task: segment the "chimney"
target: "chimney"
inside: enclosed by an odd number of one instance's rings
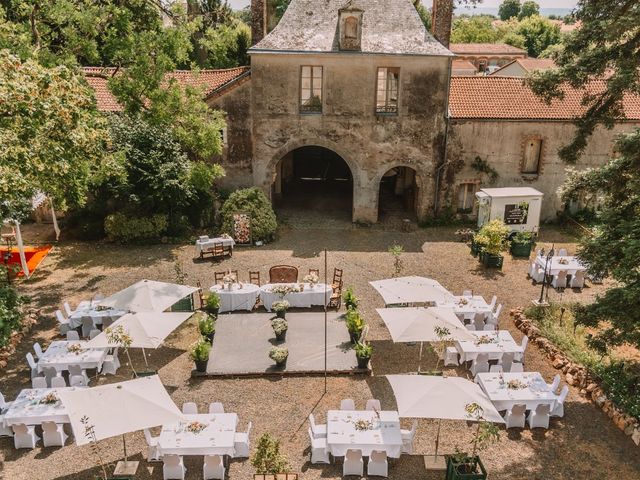
[[[275,4],[275,0],[251,0],[252,43],[252,45],[255,45],[263,39],[276,25]]]
[[[433,0],[432,13],[432,34],[442,45],[448,48],[450,43],[453,9],[453,0]]]

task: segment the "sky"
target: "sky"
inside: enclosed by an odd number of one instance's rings
[[[577,0],[536,0],[541,8],[571,8],[575,7]],[[250,4],[250,0],[229,0],[233,8],[240,9]],[[498,7],[502,2],[502,0],[483,0],[481,6],[488,7]],[[423,0],[423,2],[426,6],[430,6],[432,0]]]

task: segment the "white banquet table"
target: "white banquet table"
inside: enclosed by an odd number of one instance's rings
[[[7,426],[18,424],[33,425],[39,425],[43,422],[48,421],[52,421],[58,423],[69,423],[70,421],[68,414],[64,406],[59,399],[55,404],[43,404],[39,401],[51,392],[55,394],[62,389],[50,388],[45,389],[23,389],[4,415],[4,424]],[[73,390],[87,387],[68,387],[64,390]]]
[[[557,397],[554,393],[550,391],[548,386],[539,372],[520,372],[518,373],[503,373],[502,376],[504,383],[500,384],[500,375],[495,373],[480,373],[476,375],[476,381],[499,411],[511,409],[515,404],[525,404],[528,410],[533,410],[540,404],[549,404],[552,411],[555,405]],[[527,386],[526,388],[518,389],[507,388],[509,380],[518,380]]]
[[[480,352],[489,354],[489,360],[499,360],[504,353],[523,353],[521,345],[517,344],[508,330],[500,330],[498,331],[472,331],[468,332],[479,338],[474,341],[456,341],[455,346],[461,358],[460,361],[465,362],[474,360]],[[491,343],[478,343],[482,337],[490,339]]]
[[[86,348],[88,342],[83,340],[75,340],[73,341],[53,341],[38,361],[38,370],[41,371],[45,367],[53,367],[59,372],[67,370],[69,365],[79,365],[84,369],[90,369],[95,368],[100,370],[107,354],[108,349],[102,348]],[[68,347],[74,344],[80,344],[83,350],[78,353],[68,351]]]
[[[271,311],[271,306],[274,301],[285,300],[289,302],[290,307],[299,308],[309,308],[312,306],[325,306],[329,302],[332,292],[332,287],[323,283],[316,284],[313,288],[307,283],[297,283],[293,284],[267,284],[261,287],[260,292],[260,298],[267,311]],[[303,291],[287,293],[284,297],[281,294],[273,292],[272,289],[277,286],[287,286],[299,288],[302,284]]]
[[[183,414],[185,421],[171,425],[163,425],[158,441],[158,445],[162,454],[193,455],[234,455],[234,439],[238,418],[236,413],[226,413],[222,414]],[[198,433],[189,432],[186,426],[195,421],[205,424],[206,428]]]
[[[491,312],[491,307],[481,295],[475,295],[471,297],[456,296],[454,302],[438,304],[438,306],[449,307],[453,309],[454,313],[464,315],[465,318],[472,318],[477,313],[481,313],[488,316]]]
[[[205,252],[213,248],[215,244],[221,244],[225,247],[229,247],[233,248],[235,245],[233,238],[229,237],[217,237],[215,238],[210,238],[203,240],[197,239],[195,245],[195,251],[196,257],[199,257],[203,251]]]
[[[330,410],[327,414],[327,445],[331,455],[343,457],[348,449],[360,449],[363,456],[369,456],[373,450],[385,451],[388,457],[399,458],[402,450],[402,441],[398,411],[380,411],[378,417],[375,411],[360,411]],[[367,430],[357,430],[354,423],[358,420],[366,420],[372,422],[372,428]]]
[[[577,257],[573,256],[554,256],[550,259],[547,272],[552,275],[557,275],[561,270],[567,271],[568,274],[575,275],[577,271],[585,271],[587,270],[586,266],[579,261]],[[537,256],[535,261],[537,265],[544,269],[546,262],[546,257]],[[560,263],[561,259],[568,262],[565,264]]]
[[[82,317],[87,316],[91,317],[95,325],[102,325],[104,317],[109,316],[116,319],[126,314],[127,312],[123,310],[109,309],[102,309],[98,310],[94,307],[83,308],[79,308],[68,318],[70,328],[79,328],[82,324]]]
[[[228,312],[238,310],[244,310],[251,311],[255,307],[256,301],[260,294],[260,287],[250,283],[233,283],[230,291],[225,285],[213,285],[209,290],[216,293],[220,298],[220,313]]]

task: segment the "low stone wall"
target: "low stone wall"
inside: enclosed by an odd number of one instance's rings
[[[524,315],[522,307],[509,311],[517,328],[529,337],[530,341],[546,353],[554,368],[561,371],[567,384],[579,389],[580,395],[588,399],[604,411],[619,429],[631,438],[635,444],[640,446],[640,424],[637,419],[626,414],[616,407],[612,401],[608,399],[601,387],[584,366],[574,362],[569,358],[548,339],[542,335],[535,323]]]
[[[8,358],[14,354],[17,346],[29,332],[34,324],[36,324],[40,313],[39,309],[27,309],[22,321],[22,324],[20,329],[13,332],[7,345],[0,350],[0,369],[6,368],[8,362]]]

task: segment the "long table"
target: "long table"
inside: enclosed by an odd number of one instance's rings
[[[47,394],[52,393],[56,394],[63,389],[51,388],[44,389],[23,389],[11,405],[4,415],[4,425],[11,426],[16,424],[35,425],[39,425],[46,421],[52,421],[58,423],[69,423],[70,420],[66,409],[60,400],[52,404],[39,403]],[[66,390],[74,390],[78,388],[88,388],[86,387],[66,387]]]
[[[83,340],[63,341],[60,340],[52,342],[37,363],[40,373],[44,367],[53,367],[59,372],[67,370],[69,365],[79,365],[84,369],[94,369],[101,370],[104,361],[107,355],[108,348],[90,348],[86,347],[88,342]],[[68,346],[76,344],[80,345],[83,350],[78,353],[68,351]]]
[[[289,302],[290,307],[299,308],[309,308],[312,306],[325,306],[329,302],[332,292],[332,287],[323,283],[316,284],[313,288],[307,283],[294,283],[290,284],[267,284],[261,287],[260,292],[260,298],[266,310],[271,312],[271,306],[274,301],[285,300]],[[273,288],[280,286],[288,286],[298,289],[302,288],[303,291],[291,292],[284,295],[273,292]]]
[[[327,445],[332,455],[337,456],[344,456],[348,449],[360,449],[363,456],[369,456],[372,451],[385,451],[388,457],[399,458],[402,450],[402,441],[398,411],[360,411],[330,410],[327,414]],[[365,430],[358,430],[355,423],[360,420],[370,421],[370,428]]]
[[[517,344],[508,330],[501,330],[497,331],[468,331],[479,339],[472,341],[455,341],[455,347],[459,353],[461,362],[472,361],[481,353],[485,353],[489,355],[489,360],[499,360],[504,353],[515,353],[513,354],[523,353],[521,345]],[[490,339],[491,343],[478,343],[482,337]]]
[[[573,256],[552,256],[547,267],[547,273],[554,276],[558,274],[561,271],[565,271],[571,275],[575,275],[577,271],[586,271],[587,267],[579,261],[577,257]],[[546,264],[546,257],[536,256],[535,262],[539,266],[544,269]],[[560,263],[560,261],[567,262],[566,264]]]
[[[96,307],[86,306],[83,308],[80,307],[69,316],[69,327],[74,329],[82,325],[82,317],[88,316],[92,318],[94,325],[100,325],[103,323],[103,319],[108,316],[117,319],[127,313],[126,311],[114,309],[96,309]]]
[[[158,441],[158,445],[162,454],[193,455],[234,455],[234,440],[238,418],[236,413],[226,413],[222,414],[183,414],[185,420],[177,424],[163,425]],[[188,427],[191,422],[198,422],[203,424],[207,427],[198,433],[189,432]]]
[[[498,374],[489,372],[476,374],[476,382],[485,392],[498,411],[511,409],[515,404],[522,404],[526,405],[527,410],[533,410],[540,404],[549,404],[552,411],[556,403],[557,397],[554,393],[550,391],[549,387],[539,372],[509,373]],[[520,389],[509,388],[508,381],[518,380],[527,387]]]
[[[255,307],[256,301],[260,294],[260,287],[250,283],[233,283],[230,289],[223,285],[213,285],[209,290],[217,294],[220,298],[220,305],[219,312],[221,313],[239,310],[251,311]]]

